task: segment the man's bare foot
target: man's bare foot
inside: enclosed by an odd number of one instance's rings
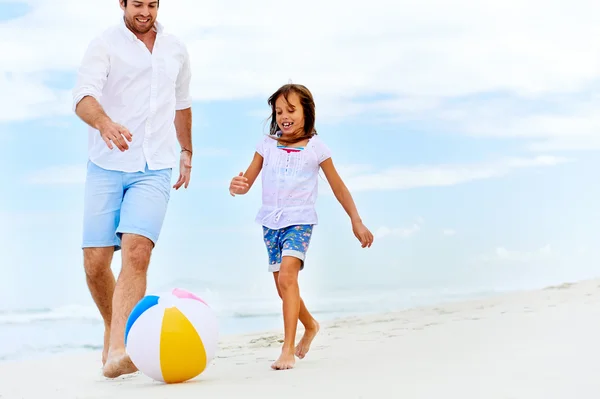
[[[133,363],[128,355],[123,351],[119,352],[110,353],[106,362],[103,368],[103,375],[108,378],[115,378],[125,374],[129,374],[133,373],[137,371],[137,367]]]
[[[285,370],[294,368],[295,362],[294,353],[291,351],[283,350],[278,360],[274,362],[271,366],[272,369],[277,370]]]
[[[303,359],[310,349],[310,346],[313,340],[319,331],[320,327],[319,323],[315,319],[313,326],[310,328],[306,328],[303,336],[296,347],[295,355],[300,359]]]
[[[102,356],[102,365],[105,366],[108,355],[108,351],[110,343],[110,326],[106,326],[105,329],[104,336],[104,340]]]

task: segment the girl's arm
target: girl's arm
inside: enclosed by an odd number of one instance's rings
[[[243,176],[245,177],[248,185],[248,191],[252,187],[255,181],[260,173],[262,169],[263,163],[263,157],[257,152],[255,152],[254,156],[248,168]]]
[[[361,243],[363,248],[366,247],[370,247],[373,241],[373,236],[372,234],[363,223],[361,219],[353,199],[348,189],[338,173],[331,158],[326,159],[320,165],[329,183],[336,198],[342,206],[350,218],[352,225],[353,231],[356,237]]]
[[[263,163],[263,157],[257,152],[255,152],[254,156],[248,168],[245,173],[240,172],[240,174],[232,179],[229,191],[232,196],[239,195],[243,195],[247,193],[250,189],[261,171]]]

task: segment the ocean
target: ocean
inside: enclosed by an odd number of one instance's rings
[[[93,303],[87,302],[52,308],[12,309],[0,311],[0,361],[32,359],[60,354],[102,350],[104,330],[102,320]],[[347,287],[314,291],[302,295],[308,308],[319,321],[327,321],[340,317],[357,316],[465,299],[488,296],[497,293],[492,291],[461,291],[435,288],[427,289],[418,289],[372,286],[360,289]],[[190,290],[203,298],[214,310],[218,318],[220,336],[256,332],[264,330],[282,329],[281,302],[273,290],[258,289],[254,291],[226,288],[222,291],[191,286],[180,287]],[[181,286],[179,282],[164,287]]]

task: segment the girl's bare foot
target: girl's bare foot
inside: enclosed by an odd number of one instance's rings
[[[271,366],[274,370],[283,370],[292,369],[295,364],[295,359],[293,351],[289,351],[284,349],[281,354],[278,360],[274,362]]]
[[[303,336],[296,347],[296,351],[295,354],[299,359],[303,359],[307,353],[310,349],[310,346],[313,340],[319,331],[320,326],[318,322],[315,320],[311,328],[306,328]]]

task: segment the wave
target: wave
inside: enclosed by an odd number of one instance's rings
[[[95,307],[79,305],[69,305],[52,309],[48,308],[36,309],[28,309],[0,312],[0,325],[20,324],[39,323],[72,320],[102,323],[102,318]]]
[[[411,291],[394,289],[390,290],[371,289],[362,291],[350,290],[327,291],[325,295],[321,293],[308,294],[303,296],[308,308],[316,315],[357,314],[375,312],[384,312],[431,304],[438,302],[465,299],[490,295],[494,293],[490,291],[482,292],[455,292],[435,290]],[[260,318],[281,317],[281,303],[276,294],[261,292],[246,292],[234,291],[224,294],[211,290],[204,290],[200,294],[206,300],[216,313],[219,318]],[[74,304],[55,308],[28,309],[0,312],[0,325],[18,325],[40,323],[70,322],[89,323],[102,323],[102,319],[95,305]]]
[[[32,358],[38,358],[41,356],[46,356],[68,352],[79,352],[100,351],[103,349],[103,345],[90,344],[72,345],[74,344],[65,344],[61,345],[52,345],[33,347],[21,347],[16,351],[0,354],[0,361],[5,361]]]
[[[98,311],[93,303],[88,303],[50,308],[24,309],[8,311],[0,311],[0,361],[41,357],[61,353],[98,351],[102,350],[102,320]],[[341,289],[303,293],[303,298],[311,312],[324,321],[340,317],[357,316],[429,305],[491,295],[494,291],[463,292],[444,289],[419,290],[395,289],[376,287],[358,290],[348,287]],[[251,288],[246,290],[217,291],[213,289],[191,290],[206,300],[217,314],[224,334],[241,334],[281,325],[281,301],[273,291]]]

